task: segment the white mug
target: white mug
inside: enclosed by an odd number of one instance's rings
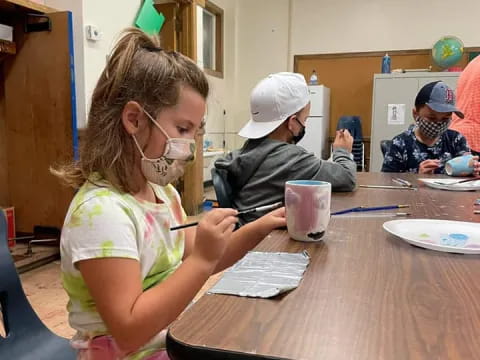
[[[327,228],[330,218],[331,188],[331,184],[327,182],[310,180],[296,180],[294,181],[287,181],[285,187],[285,201],[287,225],[289,236],[295,240],[312,242],[322,240]]]

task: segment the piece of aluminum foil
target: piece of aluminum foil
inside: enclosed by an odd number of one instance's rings
[[[294,289],[298,286],[310,261],[310,257],[307,251],[300,253],[268,252],[250,252],[243,258],[229,269],[225,271],[221,279],[207,292],[211,294],[226,294],[247,297],[269,298]]]

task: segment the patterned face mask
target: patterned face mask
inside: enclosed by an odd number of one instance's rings
[[[134,135],[132,135],[135,143],[142,157],[142,162],[141,164],[142,172],[146,179],[151,182],[159,185],[164,186],[179,178],[183,175],[186,163],[194,161],[196,151],[195,140],[182,138],[171,138],[152,116],[144,110],[146,114],[160,131],[166,136],[167,140],[164,154],[160,158],[154,159],[147,158],[142,150],[140,145]]]
[[[447,130],[451,120],[439,122],[433,122],[421,117],[417,117],[416,122],[417,126],[422,133],[424,135],[429,138],[434,139],[442,135]]]

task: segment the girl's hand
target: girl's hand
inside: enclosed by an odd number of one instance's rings
[[[223,256],[225,249],[237,222],[237,211],[233,209],[222,209],[210,210],[203,218],[198,225],[192,255],[197,257],[215,267],[220,258]]]
[[[272,231],[278,228],[284,227],[286,226],[285,207],[280,208],[270,212],[258,219],[259,225],[267,236],[271,231]]]

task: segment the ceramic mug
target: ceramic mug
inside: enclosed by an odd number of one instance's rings
[[[330,217],[331,187],[330,183],[321,181],[305,180],[296,180],[294,181],[287,181],[285,187],[285,201],[287,225],[289,236],[295,240],[312,242],[321,240],[326,232]]]
[[[452,159],[446,162],[445,167],[445,172],[450,176],[468,176],[473,174],[474,170],[474,162],[473,155],[464,155]]]

